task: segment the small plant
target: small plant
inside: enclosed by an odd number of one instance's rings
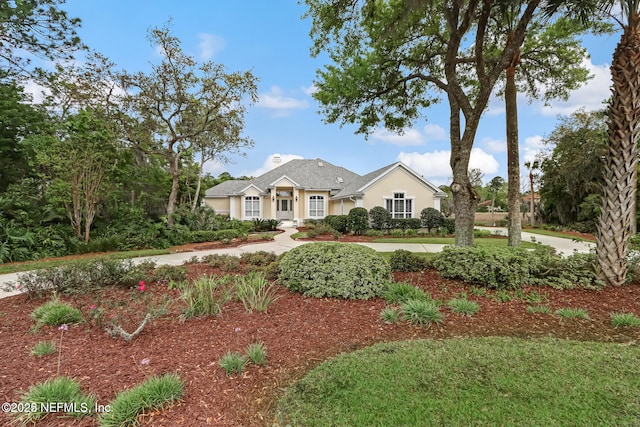
[[[535,305],[527,308],[527,312],[530,313],[535,313],[550,314],[551,312],[551,308],[547,305]]]
[[[431,300],[431,296],[429,295],[421,289],[407,283],[399,282],[394,282],[389,284],[383,295],[384,298],[387,302],[396,304],[405,302],[409,300],[422,300],[424,301]]]
[[[485,296],[487,292],[487,289],[485,288],[480,287],[476,286],[472,286],[471,288],[470,286],[470,291],[473,295],[478,296]]]
[[[29,388],[27,392],[23,394],[20,400],[25,406],[34,409],[33,411],[24,411],[14,414],[17,420],[23,425],[31,424],[46,417],[48,413],[57,411],[56,405],[61,402],[66,403],[65,413],[71,417],[78,418],[91,415],[94,409],[96,400],[94,396],[82,393],[78,382],[69,378],[62,376],[35,385]],[[56,409],[49,411],[47,409],[47,404],[51,404]]]
[[[265,365],[267,360],[267,354],[265,346],[259,342],[251,344],[247,347],[246,352],[248,356],[250,361],[254,364],[259,365]]]
[[[480,308],[479,304],[475,301],[468,300],[465,298],[455,298],[448,301],[446,305],[455,313],[463,314],[468,315],[473,315],[477,313]]]
[[[234,374],[241,373],[244,369],[247,362],[246,358],[241,354],[237,352],[228,352],[220,359],[219,364],[225,371],[227,376]]]
[[[275,261],[277,257],[274,252],[260,251],[255,252],[249,252],[241,254],[240,259],[244,262],[251,265],[264,267]]]
[[[380,313],[380,318],[386,323],[390,324],[398,322],[399,318],[399,313],[397,309],[390,307],[385,307]]]
[[[167,284],[171,281],[181,281],[185,280],[186,276],[186,271],[185,267],[180,266],[164,265],[160,265],[154,269],[151,275],[152,280],[157,283]]]
[[[183,313],[185,317],[194,317],[216,315],[220,314],[224,305],[232,299],[232,277],[227,275],[220,278],[209,276],[200,276],[184,288],[181,295],[182,299],[186,301],[188,306]]]
[[[538,292],[532,290],[529,293],[525,294],[523,298],[527,303],[532,304],[540,304],[543,302],[548,300],[548,295],[545,293],[541,294]]]
[[[508,291],[504,290],[499,290],[489,297],[493,300],[499,303],[504,303],[509,302],[513,300],[513,296]]]
[[[612,326],[617,328],[620,327],[640,327],[640,318],[633,313],[623,312],[615,313],[611,314],[611,322]]]
[[[266,279],[264,274],[260,272],[250,272],[244,276],[240,276],[236,277],[236,293],[237,297],[242,303],[246,311],[252,312],[254,309],[259,312],[266,312],[271,304],[280,298],[276,293],[276,287],[275,282],[270,284]]]
[[[38,356],[42,356],[55,353],[55,341],[41,341],[36,343],[31,351],[31,355]]]
[[[585,309],[577,308],[561,308],[556,311],[556,315],[564,318],[573,319],[580,319],[589,320],[589,315]]]
[[[183,392],[184,384],[177,374],[169,373],[159,377],[152,377],[139,386],[118,393],[114,400],[109,403],[110,411],[101,413],[98,420],[98,425],[102,427],[133,426],[138,424],[137,420],[139,415],[145,411],[156,410],[162,408],[171,403],[176,401],[182,396]]]
[[[401,308],[402,318],[412,324],[425,325],[429,325],[433,323],[443,323],[444,316],[440,311],[438,305],[433,301],[428,301],[411,299],[401,304]]]
[[[428,266],[426,259],[421,256],[409,251],[403,249],[399,249],[392,254],[390,260],[390,266],[393,271],[408,272],[416,272],[425,270]]]
[[[82,313],[77,309],[61,301],[57,298],[54,299],[36,308],[33,312],[31,316],[38,324],[38,326],[47,325],[52,326],[56,326],[64,324],[78,323],[83,320]]]

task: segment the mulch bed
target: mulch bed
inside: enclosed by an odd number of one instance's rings
[[[99,404],[106,404],[120,391],[141,383],[149,376],[176,371],[185,382],[185,395],[180,402],[163,411],[146,414],[141,418],[142,425],[165,426],[260,426],[273,424],[275,401],[282,389],[328,358],[384,341],[427,338],[432,339],[472,336],[554,337],[575,340],[613,342],[636,345],[640,336],[639,328],[613,328],[610,324],[610,314],[624,311],[640,315],[640,286],[610,287],[599,291],[526,288],[523,295],[541,295],[553,313],[558,308],[582,308],[588,311],[591,320],[568,320],[553,314],[527,313],[531,303],[524,297],[500,303],[502,295],[492,290],[479,297],[466,284],[441,278],[435,270],[418,273],[394,273],[396,280],[412,283],[444,301],[465,293],[470,299],[480,302],[481,310],[474,316],[457,315],[442,307],[446,317],[443,324],[426,327],[413,326],[406,323],[386,324],[380,318],[380,312],[387,304],[382,299],[355,301],[310,298],[291,293],[283,287],[278,289],[279,298],[266,313],[247,313],[241,303],[234,301],[225,306],[221,316],[178,321],[182,306],[176,290],[167,289],[165,284],[148,283],[143,297],[134,289],[111,289],[98,302],[104,305],[112,301],[110,312],[116,313],[126,329],[133,330],[144,314],[141,306],[151,294],[157,303],[165,295],[174,302],[165,316],[153,321],[132,342],[111,338],[94,322],[71,326],[62,336],[62,349],[59,373],[79,380],[84,391],[95,394]],[[44,327],[34,333],[30,312],[45,301],[19,295],[0,300],[0,356],[3,366],[0,376],[0,386],[2,402],[15,402],[28,387],[56,376],[58,369],[58,352],[39,358],[28,353],[38,341],[52,340],[59,344],[62,332],[54,327]],[[227,377],[217,361],[228,351],[243,352],[248,345],[257,341],[263,342],[268,352],[268,363],[264,366],[249,365],[242,375]],[[96,418],[76,420],[50,415],[38,426],[96,426]],[[205,264],[187,265],[189,276],[224,273]],[[93,295],[76,299],[62,298],[82,307],[85,313],[99,296]],[[0,414],[0,425],[6,425],[10,419],[4,414]],[[141,364],[142,359],[149,359],[149,364]]]

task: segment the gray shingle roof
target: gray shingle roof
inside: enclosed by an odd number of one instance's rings
[[[204,197],[222,197],[241,194],[248,186],[253,185],[261,191],[266,193],[268,189],[273,188],[275,183],[283,178],[287,178],[295,183],[298,187],[308,190],[329,190],[334,198],[343,198],[355,195],[359,195],[363,188],[380,176],[398,166],[404,167],[415,174],[410,168],[400,162],[393,163],[365,175],[361,176],[345,168],[334,165],[321,159],[308,160],[304,159],[294,159],[275,168],[258,177],[251,180],[229,180],[207,190]],[[437,195],[443,195],[436,186],[420,176],[415,175],[435,191]]]
[[[252,184],[265,193],[269,188],[273,188],[273,184],[285,176],[301,188],[315,190],[331,190],[338,192],[355,179],[359,178],[359,175],[342,167],[336,166],[321,159],[310,160],[306,159],[294,159],[277,167],[250,181],[226,181],[206,191],[206,197],[218,197],[236,194],[248,186]]]

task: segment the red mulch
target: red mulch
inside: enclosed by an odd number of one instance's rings
[[[328,358],[382,341],[425,338],[432,339],[466,336],[556,337],[565,339],[613,342],[636,344],[640,336],[640,329],[610,327],[610,313],[625,311],[640,315],[640,285],[634,285],[597,291],[575,290],[560,291],[547,288],[526,288],[525,294],[533,292],[543,295],[552,312],[562,307],[585,308],[591,320],[566,320],[552,314],[532,314],[527,312],[528,301],[517,298],[508,302],[496,302],[496,292],[488,291],[482,298],[473,294],[468,285],[442,278],[432,270],[419,273],[395,273],[396,280],[410,282],[431,293],[433,297],[445,301],[464,292],[482,307],[476,316],[461,316],[442,307],[446,317],[443,324],[429,327],[410,326],[406,323],[386,324],[378,316],[386,304],[384,300],[353,301],[308,298],[281,288],[277,291],[281,297],[264,313],[247,313],[239,302],[232,302],[225,306],[221,316],[177,321],[182,305],[175,290],[168,290],[164,284],[148,284],[144,294],[134,289],[112,289],[103,296],[95,295],[75,300],[63,297],[87,313],[90,305],[95,303],[108,308],[107,313],[116,314],[127,330],[133,330],[144,314],[143,306],[150,294],[159,299],[164,293],[175,301],[167,315],[152,322],[131,342],[111,338],[94,322],[70,326],[63,336],[60,374],[79,379],[84,391],[96,394],[99,404],[106,404],[120,391],[142,383],[148,376],[176,371],[186,383],[184,399],[166,410],[145,414],[141,419],[142,425],[165,426],[258,426],[272,424],[275,400],[283,388]],[[3,366],[0,376],[1,400],[14,403],[28,387],[56,376],[58,367],[58,353],[37,358],[29,354],[35,343],[44,340],[54,340],[58,346],[62,332],[51,326],[33,333],[30,312],[46,300],[30,300],[21,295],[0,300],[0,356]],[[267,366],[249,366],[242,375],[227,377],[217,361],[228,351],[244,351],[246,346],[257,341],[264,343],[268,352]],[[50,415],[38,426],[96,426],[96,418],[77,420]],[[222,273],[204,264],[187,265],[190,276]],[[5,426],[10,419],[2,413],[0,423]],[[145,358],[149,359],[147,366],[139,363]]]

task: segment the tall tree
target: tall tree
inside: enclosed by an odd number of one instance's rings
[[[196,144],[209,144],[217,141],[207,135],[217,135],[218,129],[234,126],[243,127],[246,97],[251,101],[256,101],[256,79],[250,71],[227,73],[222,65],[206,62],[198,66],[195,59],[182,51],[179,39],[171,35],[168,26],[149,30],[149,42],[158,47],[163,56],[162,63],[153,66],[149,74],[141,73],[131,74],[124,72],[120,77],[121,86],[128,92],[122,99],[125,109],[124,124],[127,139],[140,150],[150,155],[161,156],[167,161],[172,179],[172,186],[168,199],[166,212],[168,226],[173,228],[180,176],[180,158]],[[225,148],[231,150],[238,141],[233,141]]]
[[[29,164],[32,152],[24,139],[34,134],[42,132],[48,126],[45,112],[38,106],[30,103],[30,98],[18,84],[13,81],[0,79],[0,193],[6,191],[9,186],[32,174],[32,169]]]
[[[0,1],[0,59],[5,62],[3,68],[17,72],[25,71],[31,61],[25,56],[23,52],[42,58],[60,61],[72,59],[72,54],[82,46],[75,30],[80,26],[80,18],[69,18],[66,12],[59,8],[64,4],[65,0],[19,0],[7,1]]]
[[[622,14],[620,19],[615,19],[622,28],[622,35],[613,55],[611,68],[612,80],[612,95],[609,106],[608,148],[605,158],[605,180],[602,211],[597,224],[596,246],[598,265],[598,274],[606,283],[619,286],[625,283],[627,272],[626,258],[628,251],[628,240],[635,227],[638,157],[637,145],[640,135],[640,20],[638,14],[640,10],[640,0],[548,0],[549,14],[564,6],[571,13],[581,16],[588,22],[600,12],[611,13],[614,6],[619,6]]]
[[[333,63],[318,73],[316,98],[320,101],[327,122],[359,123],[358,132],[368,134],[381,125],[398,133],[425,115],[425,109],[437,101],[439,93],[444,94],[449,104],[451,156],[450,163],[453,173],[453,182],[450,186],[454,201],[457,245],[471,245],[473,241],[474,214],[478,199],[467,174],[471,151],[480,119],[497,81],[522,44],[528,27],[541,1],[529,0],[519,11],[513,34],[502,49],[491,49],[490,19],[495,10],[492,0],[401,0],[390,2],[370,0],[306,0],[309,9],[306,15],[312,18],[313,56],[326,51]]]
[[[89,242],[91,228],[100,204],[113,188],[113,182],[109,179],[116,167],[116,139],[107,123],[101,118],[100,114],[90,110],[83,110],[77,114],[69,116],[63,123],[57,135],[38,138],[40,143],[36,150],[37,159],[42,169],[49,187],[49,193],[63,205],[77,237]]]
[[[519,214],[521,205],[519,143],[517,97],[520,92],[530,99],[542,99],[545,103],[554,98],[567,99],[571,91],[576,89],[590,78],[583,59],[589,56],[578,37],[587,32],[602,33],[610,30],[610,26],[601,22],[595,22],[585,26],[581,21],[567,17],[559,17],[550,23],[541,13],[536,15],[528,30],[523,46],[517,50],[507,65],[503,85],[499,90],[505,100],[506,132],[508,167],[508,209],[510,213],[508,228],[508,245],[519,246],[521,242],[522,219]],[[491,32],[496,39],[496,47],[504,46],[513,35],[517,21],[518,12],[525,2],[521,1],[497,1],[493,22],[494,28]]]
[[[496,197],[498,192],[501,191],[505,184],[505,182],[503,178],[499,176],[495,176],[489,183],[489,188],[492,194],[491,215],[491,219],[493,222],[493,214],[495,207],[495,203]]]
[[[540,167],[542,174],[539,191],[541,198],[541,212],[546,221],[565,225],[580,221],[590,221],[595,226],[596,216],[593,216],[593,209],[584,209],[585,203],[592,206],[594,199],[600,206],[604,179],[604,161],[607,143],[607,130],[606,115],[605,111],[589,112],[580,110],[567,117],[562,117],[550,135],[544,139],[545,146],[550,148],[542,154]]]

